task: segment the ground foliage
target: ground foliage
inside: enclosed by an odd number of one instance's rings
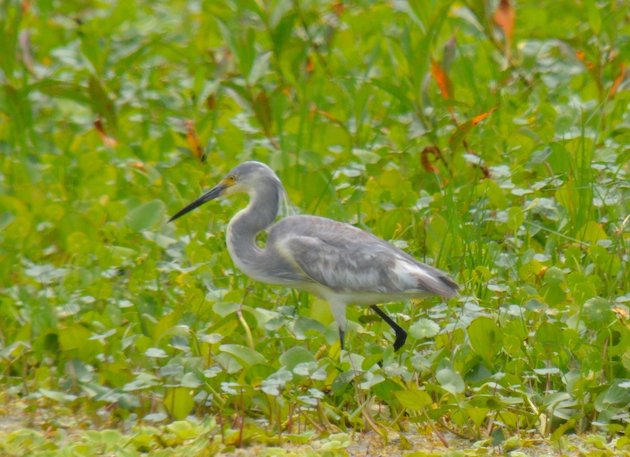
[[[511,451],[523,456],[540,439],[556,450],[593,455],[625,455],[630,452],[630,335],[628,129],[628,3],[620,1],[485,1],[193,0],[145,1],[7,0],[0,4],[0,285],[0,375],[3,401],[0,452],[5,455],[174,454],[209,455],[244,445],[301,445],[301,455],[357,453],[363,431],[409,455],[444,455],[447,444],[466,455]],[[166,219],[240,161],[259,159],[278,171],[293,204],[303,211],[354,223],[451,273],[462,286],[461,296],[446,303],[437,299],[386,306],[411,333],[406,347],[394,355],[390,329],[365,309],[349,309],[348,353],[341,359],[335,326],[326,303],[297,292],[253,283],[235,269],[224,247],[224,228],[245,198],[213,203],[167,226]],[[416,444],[418,435],[438,441],[438,451]],[[298,455],[287,447],[267,449],[267,455]],[[571,433],[588,434],[581,444],[572,445]]]

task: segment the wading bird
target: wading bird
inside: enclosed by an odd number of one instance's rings
[[[170,218],[171,222],[203,204],[220,196],[246,192],[250,198],[249,204],[232,218],[227,227],[227,249],[237,267],[248,276],[258,281],[305,290],[328,301],[339,331],[340,345],[343,350],[346,325],[346,308],[347,304],[368,305],[395,331],[394,351],[398,350],[406,341],[407,333],[375,304],[436,295],[450,297],[456,295],[459,286],[443,272],[422,263],[384,240],[348,224],[321,217],[301,215],[285,217],[273,225],[285,196],[283,185],[275,173],[263,163],[250,161],[237,166],[213,188]],[[256,237],[259,232],[268,229],[267,243],[263,249],[257,245]]]

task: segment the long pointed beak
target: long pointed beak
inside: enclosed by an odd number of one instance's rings
[[[215,186],[210,190],[179,211],[169,219],[169,223],[179,218],[185,214],[191,211],[205,203],[214,199],[222,195],[226,188],[230,187],[222,182]]]

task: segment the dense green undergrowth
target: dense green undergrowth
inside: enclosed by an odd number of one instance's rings
[[[97,448],[130,456],[189,443],[186,452],[202,455],[245,444],[313,443],[321,437],[333,437],[312,452],[342,452],[351,433],[372,430],[385,442],[395,434],[400,449],[414,450],[405,433],[455,437],[496,447],[535,437],[561,444],[571,433],[603,434],[599,456],[630,452],[630,346],[629,215],[628,3],[613,1],[422,1],[242,0],[81,2],[12,0],[0,4],[0,320],[0,377],[6,417],[16,413],[31,429],[0,428],[0,452],[85,453]],[[170,225],[165,220],[240,161],[261,160],[277,171],[293,204],[302,211],[349,222],[391,241],[420,259],[450,272],[462,286],[461,296],[444,303],[437,299],[386,305],[411,336],[401,352],[392,353],[390,328],[367,309],[350,308],[347,353],[340,357],[337,332],[327,304],[304,293],[253,283],[234,267],[225,249],[224,230],[231,216],[246,203],[243,197],[213,203]],[[80,424],[32,417],[43,408],[82,418]],[[104,430],[75,439],[68,429]]]

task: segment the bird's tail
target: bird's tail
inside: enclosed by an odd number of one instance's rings
[[[449,298],[453,297],[457,295],[460,286],[456,283],[449,277],[445,275],[442,275],[437,278],[445,287],[444,291],[445,293],[441,293],[442,296]]]
[[[427,265],[422,265],[425,274],[418,279],[418,285],[420,289],[425,290],[429,293],[438,295],[446,298],[450,298],[456,296],[460,286],[443,272]]]

